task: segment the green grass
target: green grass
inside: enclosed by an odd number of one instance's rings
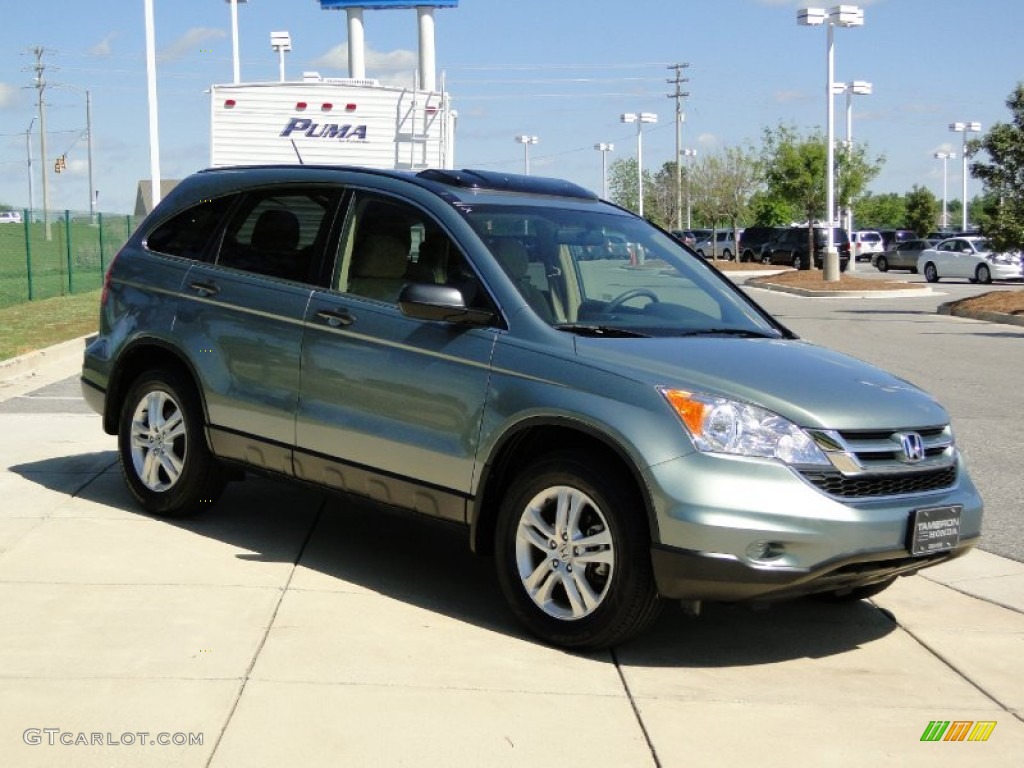
[[[28,352],[95,332],[98,326],[99,310],[99,290],[23,303],[13,306],[0,308],[0,361]]]

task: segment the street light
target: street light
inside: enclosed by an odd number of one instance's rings
[[[691,196],[692,174],[692,163],[697,154],[697,150],[688,148],[682,150],[682,155],[687,158],[687,196],[686,219],[686,227],[689,231],[691,227]]]
[[[607,165],[607,153],[614,150],[614,144],[610,143],[599,143],[594,145],[594,149],[601,152],[602,156],[602,198],[608,199]]]
[[[642,125],[645,123],[657,123],[657,116],[655,113],[642,112],[638,113],[623,113],[620,117],[621,123],[636,123],[637,127],[637,155],[638,177],[638,215],[643,217],[644,213],[643,204],[642,148]]]
[[[967,182],[967,132],[981,132],[981,122],[954,122],[949,124],[949,130],[953,132],[958,132],[962,134],[962,218],[961,232],[967,231],[968,217]]]
[[[280,82],[285,82],[285,53],[292,51],[290,34],[286,31],[275,31],[271,32],[270,39],[272,49],[279,54],[279,76]]]
[[[240,80],[239,40],[237,4],[241,3],[245,3],[249,0],[224,0],[231,5],[232,40],[233,52],[233,82],[237,84]]]
[[[943,186],[942,209],[942,227],[944,231],[948,229],[947,194],[947,170],[948,160],[952,159],[956,159],[956,154],[952,152],[943,152],[939,151],[934,153],[935,159],[942,160],[943,166]]]
[[[524,145],[524,172],[526,175],[530,175],[529,157],[529,145],[538,143],[540,139],[536,136],[526,135],[520,135],[515,137],[515,141]]]
[[[834,109],[833,91],[834,71],[834,30],[835,26],[850,27],[862,26],[864,22],[864,10],[854,5],[840,5],[832,7],[829,11],[819,8],[808,8],[800,9],[797,14],[798,24],[806,26],[819,26],[824,24],[827,28],[826,115],[827,132],[826,203],[826,250],[824,262],[825,272],[824,277],[825,281],[839,281],[839,260],[835,245],[832,226],[835,218],[834,205]]]
[[[849,82],[833,84],[833,94],[846,93],[846,145],[848,162],[852,157],[853,150],[852,123],[853,112],[852,105],[854,95],[871,95],[873,91],[873,86],[870,82],[857,80]],[[852,242],[853,219],[852,204],[847,205],[844,225]],[[851,253],[851,258],[848,265],[848,271],[856,271],[856,262],[855,253]]]

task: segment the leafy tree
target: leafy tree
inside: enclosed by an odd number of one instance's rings
[[[1024,250],[1024,82],[1018,84],[1005,103],[1011,114],[1011,123],[997,123],[982,137],[968,143],[967,155],[973,158],[983,149],[990,162],[971,162],[970,170],[973,176],[982,180],[992,201],[982,212],[985,232],[997,250]]]
[[[637,163],[636,158],[620,158],[611,162],[608,167],[609,181],[609,196],[612,201],[621,206],[633,211],[638,211],[638,186]],[[644,196],[645,216],[649,215],[649,200],[651,200],[651,191],[654,181],[649,171],[645,170],[643,179],[644,185]]]
[[[934,194],[930,190],[915,184],[911,191],[906,196],[906,223],[907,227],[917,233],[918,237],[924,237],[934,228],[939,215],[940,204]]]
[[[904,197],[896,193],[873,194],[868,193],[853,203],[854,218],[859,228],[891,229],[902,228],[906,221],[906,201]]]
[[[788,225],[800,217],[790,203],[765,190],[759,190],[752,195],[749,204],[749,211],[754,225],[763,226],[781,226]]]
[[[727,147],[720,152],[707,155],[700,159],[693,171],[693,199],[702,216],[716,228],[720,223],[732,228],[735,241],[737,239],[739,222],[748,216],[751,196],[760,183],[760,169],[759,160],[752,150],[738,147]]]

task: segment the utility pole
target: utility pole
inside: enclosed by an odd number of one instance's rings
[[[668,98],[675,99],[676,130],[675,143],[676,199],[676,213],[675,220],[677,229],[682,228],[682,194],[681,171],[681,140],[682,124],[685,118],[682,109],[682,100],[690,94],[681,90],[683,84],[690,80],[682,76],[682,70],[689,67],[689,63],[677,63],[666,67],[670,70],[674,70],[674,78],[666,80],[668,84],[675,86],[674,92],[668,94]]]
[[[31,133],[37,116],[33,116],[25,133],[26,139],[27,165],[28,175],[28,185],[29,203],[28,208],[30,212],[30,218],[35,207],[33,181],[33,163],[32,154]]]
[[[48,216],[49,206],[49,190],[47,170],[47,156],[44,94],[46,83],[44,76],[46,68],[43,58],[45,51],[44,47],[36,46],[32,51],[36,59],[34,67],[35,75],[35,85],[38,95],[38,108],[40,127],[40,145],[43,198],[43,216],[45,224],[45,236],[48,241],[52,239],[50,221]]]

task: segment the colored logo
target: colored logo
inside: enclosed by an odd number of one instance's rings
[[[906,432],[898,435],[905,462],[910,463],[917,463],[921,461],[925,458],[925,451],[923,441],[920,435],[915,432]]]
[[[365,140],[367,136],[367,125],[349,125],[327,124],[321,125],[305,118],[291,118],[279,135],[283,137],[288,137],[294,132],[300,132],[311,138],[335,139],[348,141],[355,140]]]
[[[919,741],[987,741],[997,724],[997,721],[930,721]]]

